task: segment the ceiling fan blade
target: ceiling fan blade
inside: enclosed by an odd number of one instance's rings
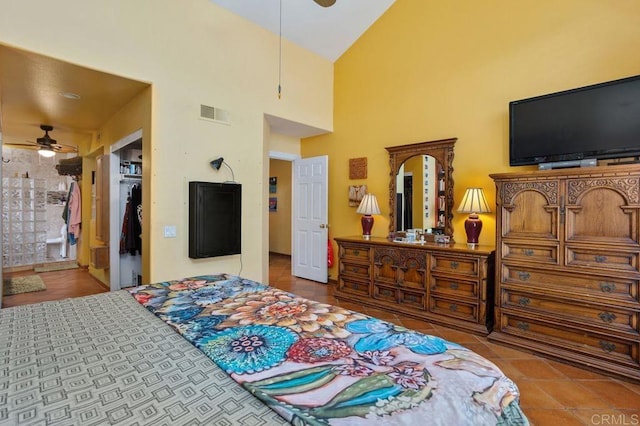
[[[314,0],[317,4],[323,7],[329,7],[335,4],[336,0]]]
[[[76,153],[78,152],[78,148],[74,146],[58,144],[52,144],[51,147],[55,152],[60,153]]]
[[[24,143],[26,144],[14,143],[4,143],[2,146],[6,148],[21,149],[30,149],[35,150],[40,149],[40,146],[36,144],[30,144]]]

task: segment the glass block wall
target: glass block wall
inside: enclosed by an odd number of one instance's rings
[[[3,267],[12,267],[24,265],[31,265],[44,262],[46,257],[47,224],[46,217],[46,180],[29,178],[13,177],[2,177],[2,225],[3,229],[2,236],[2,261]]]

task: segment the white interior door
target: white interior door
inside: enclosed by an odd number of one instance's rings
[[[328,209],[328,178],[327,174],[328,162],[328,155],[303,159],[296,159],[293,163],[294,167],[293,186],[293,228],[292,275],[319,282],[327,283],[328,273],[327,269]]]

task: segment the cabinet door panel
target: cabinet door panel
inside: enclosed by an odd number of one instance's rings
[[[502,236],[512,238],[538,238],[552,240],[558,240],[558,213],[559,207],[558,182],[536,182],[521,187],[505,184],[505,192],[512,194],[502,202]],[[513,193],[509,192],[510,187]]]
[[[596,187],[588,186],[587,189],[583,189],[579,194],[568,194],[568,201],[573,201],[577,204],[567,204],[567,241],[584,240],[600,243],[638,244],[638,231],[637,227],[638,215],[638,206],[630,206],[624,195],[614,189],[607,187]],[[579,182],[569,182],[569,191],[573,188],[574,193],[578,191],[575,188]],[[589,186],[592,181],[581,182]]]

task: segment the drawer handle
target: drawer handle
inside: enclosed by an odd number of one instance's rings
[[[521,281],[528,281],[530,277],[530,275],[528,272],[520,271],[522,272],[518,272],[518,276]]]
[[[457,269],[459,265],[459,263],[454,261],[451,261],[450,263],[450,267],[453,269]]]
[[[354,249],[352,252],[354,256],[358,256],[360,252],[359,251],[359,250]]]
[[[523,249],[523,254],[526,256],[533,256],[534,254],[534,250],[530,249]]]
[[[605,263],[607,261],[607,257],[603,255],[596,255],[594,258],[595,262],[598,263]]]
[[[458,306],[455,304],[451,304],[449,308],[451,310],[449,311],[456,312],[458,310]]]
[[[606,352],[609,353],[615,350],[616,346],[615,344],[609,342],[601,341],[599,343],[601,348]]]
[[[518,303],[522,306],[528,306],[530,303],[530,299],[526,297],[520,297]]]
[[[604,311],[606,312],[602,312],[599,314],[599,318],[604,322],[607,323],[611,323],[617,318],[615,314],[613,313],[608,312]]]
[[[457,290],[459,287],[460,286],[456,283],[452,283],[454,282],[450,283],[450,288],[453,290]]]
[[[516,327],[524,331],[528,331],[530,327],[528,323],[524,322],[518,322]]]
[[[357,273],[359,269],[360,268],[355,267],[352,267],[351,270],[352,272]]]
[[[600,284],[600,288],[602,292],[606,293],[610,293],[614,291],[616,288],[615,284],[614,283],[602,282]]]
[[[354,290],[358,290],[359,288],[359,284],[355,283],[353,283],[353,288]]]
[[[385,289],[381,291],[382,295],[386,296],[390,296],[394,293],[392,291]]]
[[[412,295],[408,295],[407,297],[406,295],[406,300],[410,301],[411,302],[416,302],[417,300],[416,296]]]

